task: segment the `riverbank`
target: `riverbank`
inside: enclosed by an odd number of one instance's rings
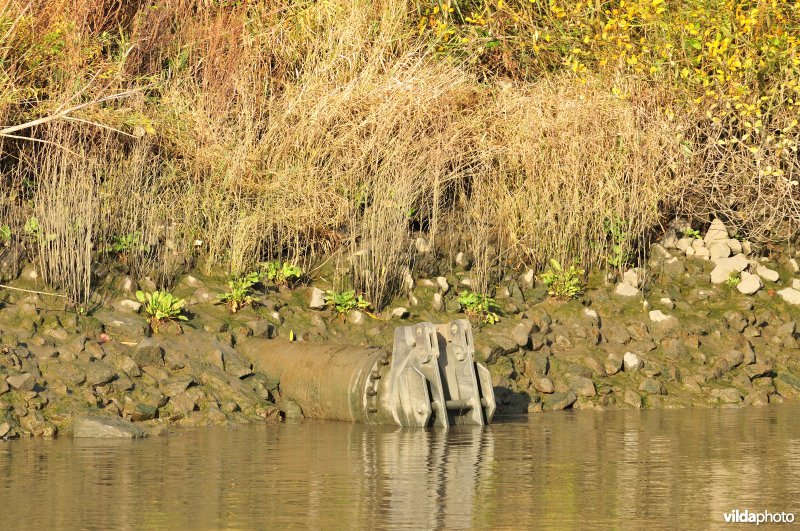
[[[672,227],[650,250],[647,262],[622,274],[593,272],[581,296],[565,301],[550,297],[540,278],[529,271],[496,286],[497,324],[474,323],[476,355],[491,371],[501,414],[567,409],[638,409],[760,406],[800,397],[800,305],[800,278],[796,248],[760,249],[730,236],[722,223],[714,222],[703,237],[679,238]],[[444,322],[465,317],[457,295],[471,283],[469,257],[462,253],[448,274],[423,278],[407,277],[405,293],[379,315],[355,309],[340,317],[320,301],[324,273],[293,289],[262,286],[253,303],[233,315],[216,297],[227,290],[226,278],[185,275],[174,285],[173,294],[188,301],[188,321],[165,324],[154,333],[133,294],[137,288],[155,289],[148,279],[137,282],[128,277],[107,278],[104,300],[84,315],[65,308],[63,299],[31,292],[43,289],[31,264],[10,284],[14,289],[0,289],[0,437],[70,434],[87,435],[108,429],[126,437],[161,431],[167,426],[224,425],[278,421],[281,415],[300,416],[295,405],[281,402],[279,381],[259,371],[236,348],[254,337],[279,341],[328,342],[389,347],[396,326],[419,321]],[[100,418],[102,422],[85,420],[86,415]]]

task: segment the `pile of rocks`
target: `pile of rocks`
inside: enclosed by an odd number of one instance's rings
[[[54,436],[58,431],[74,432],[78,436],[132,436],[169,424],[188,425],[219,425],[277,421],[279,417],[274,402],[278,395],[278,382],[261,373],[254,372],[249,361],[237,353],[228,338],[190,329],[147,337],[145,324],[135,321],[123,334],[116,331],[121,319],[131,321],[129,316],[106,313],[109,335],[103,322],[95,318],[61,314],[56,318],[37,309],[41,302],[31,298],[0,309],[0,322],[5,323],[0,338],[0,438],[23,436]],[[11,328],[7,323],[17,323],[19,328]],[[131,421],[142,427],[130,426]]]

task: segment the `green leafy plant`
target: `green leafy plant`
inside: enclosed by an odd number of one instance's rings
[[[735,271],[732,271],[729,275],[725,282],[726,286],[731,287],[729,288],[734,288],[740,284],[741,280],[741,274]]]
[[[471,291],[462,291],[457,299],[468,316],[478,319],[482,322],[488,324],[494,324],[500,320],[498,314],[499,308],[493,298]]]
[[[229,280],[228,285],[231,291],[218,295],[218,300],[227,304],[231,313],[235,313],[240,309],[247,305],[253,305],[254,299],[251,294],[253,286],[261,281],[262,275],[257,272],[252,272],[245,275]]]
[[[116,254],[120,254],[125,255],[136,251],[140,252],[146,250],[146,246],[142,242],[142,234],[139,230],[135,232],[123,235],[112,236],[109,245],[106,246],[106,252]]]
[[[53,242],[56,238],[56,234],[51,234],[43,235],[41,227],[36,217],[30,217],[23,226],[23,233],[39,243],[48,242]]]
[[[328,290],[324,298],[324,303],[339,315],[343,317],[350,311],[356,309],[366,309],[370,307],[370,303],[361,296],[356,294],[355,290],[350,290],[339,293],[332,290]]]
[[[694,229],[690,228],[688,228],[684,230],[684,236],[688,238],[699,239],[703,238],[702,237],[699,230]]]
[[[287,285],[297,281],[302,277],[303,273],[302,268],[288,262],[282,262],[275,261],[262,263],[263,277],[277,285]]]
[[[144,305],[143,308],[150,318],[150,324],[154,331],[157,331],[158,326],[166,322],[179,320],[186,321],[189,319],[182,313],[185,307],[185,300],[178,298],[166,291],[157,290],[151,293],[146,293],[140,290],[136,292],[136,298]]]
[[[585,286],[582,278],[586,270],[577,267],[576,264],[572,264],[568,269],[564,268],[558,260],[550,259],[550,269],[541,275],[540,278],[547,288],[549,294],[560,299],[568,299],[576,297],[583,292]]]
[[[630,243],[630,233],[625,230],[625,224],[623,220],[615,216],[604,220],[604,226],[611,244],[611,254],[606,258],[609,266],[616,268],[620,268],[630,261],[630,255],[629,251]]]

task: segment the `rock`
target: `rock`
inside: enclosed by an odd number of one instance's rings
[[[762,265],[756,266],[756,274],[765,280],[772,282],[777,282],[779,279],[779,273]]]
[[[548,377],[545,376],[541,377],[536,377],[532,378],[531,382],[533,386],[538,392],[546,394],[550,394],[554,392],[555,388],[553,381]]]
[[[391,317],[393,318],[400,319],[404,319],[408,317],[409,316],[409,312],[407,308],[403,307],[396,307],[398,308],[394,308],[391,312]]]
[[[132,312],[137,313],[141,310],[142,304],[140,302],[128,299],[125,299],[118,302],[115,306],[118,309]]]
[[[181,415],[185,415],[197,409],[197,405],[195,399],[190,393],[182,392],[170,398],[169,403],[171,406],[174,413]]]
[[[159,386],[160,391],[166,396],[172,398],[184,392],[192,385],[197,383],[194,377],[190,375],[176,375],[161,382]]]
[[[442,295],[446,295],[450,289],[450,285],[445,277],[440,276],[435,278],[438,290]]]
[[[532,321],[527,320],[520,323],[513,328],[511,334],[512,339],[521,347],[527,347],[530,343],[530,335],[533,331],[534,326]]]
[[[465,270],[469,270],[472,264],[471,259],[463,252],[458,252],[455,257],[455,262],[457,266]]]
[[[679,324],[678,319],[673,316],[665,314],[660,310],[651,310],[649,313],[649,317],[652,323],[656,324],[665,325],[675,325]]]
[[[278,402],[279,409],[284,415],[286,419],[293,419],[297,420],[305,418],[304,417],[302,410],[298,404],[291,400],[287,399],[283,399]]]
[[[445,304],[443,296],[439,293],[434,293],[432,300],[431,307],[433,311],[440,312],[445,309]]]
[[[275,337],[276,333],[275,327],[268,319],[258,319],[247,322],[246,326],[252,331],[253,337],[270,339]]]
[[[642,406],[642,400],[639,394],[634,391],[635,390],[630,389],[626,389],[624,393],[624,403],[628,404],[637,409],[640,409]]]
[[[685,267],[684,262],[675,257],[673,257],[664,261],[661,267],[662,273],[666,276],[674,279],[678,278],[684,274],[686,270]]]
[[[93,386],[103,385],[110,382],[117,377],[117,373],[112,366],[105,362],[100,360],[88,363],[85,368],[86,383]]]
[[[574,392],[570,390],[570,391],[563,393],[555,393],[545,396],[543,401],[544,409],[555,411],[566,409],[576,403],[577,397]]]
[[[147,404],[131,399],[127,399],[122,412],[124,416],[129,418],[134,421],[141,421],[150,420],[156,417],[157,413],[157,407],[151,404]]]
[[[350,323],[354,325],[360,325],[364,324],[365,320],[364,313],[358,310],[351,310],[348,314],[347,318]]]
[[[689,257],[693,257],[696,253],[695,249],[691,246],[690,246],[686,248],[685,253],[687,258]]]
[[[737,290],[742,293],[748,295],[754,294],[762,288],[763,284],[760,276],[743,271],[740,273],[740,281],[737,286]]]
[[[644,366],[644,362],[641,359],[636,353],[630,352],[626,352],[623,357],[623,362],[624,370],[627,372],[635,371],[640,369]]]
[[[732,238],[727,241],[727,244],[732,254],[739,254],[743,251],[741,242],[736,239]]]
[[[529,289],[533,288],[535,278],[535,274],[533,269],[529,269],[519,277],[519,284],[522,289]]]
[[[684,237],[677,240],[675,247],[679,250],[685,252],[692,246],[693,239],[688,237]]]
[[[800,279],[793,279],[792,282],[791,287],[792,289],[800,291]]]
[[[746,368],[745,373],[752,381],[759,378],[771,376],[773,373],[773,368],[769,365],[762,363],[758,363],[750,365]]]
[[[616,353],[611,353],[606,359],[604,363],[604,368],[605,372],[609,375],[613,375],[618,373],[623,367],[623,356]]]
[[[8,376],[6,379],[7,384],[13,389],[23,391],[31,391],[35,388],[36,379],[34,375],[29,373],[22,373],[16,375]]]
[[[716,389],[712,391],[711,396],[718,399],[724,403],[740,403],[742,398],[738,390],[734,388],[726,388],[722,389]]]
[[[695,249],[695,255],[693,255],[697,258],[700,258],[706,260],[710,259],[710,251],[705,247],[702,247]]]
[[[777,294],[785,301],[790,304],[796,305],[800,305],[800,290],[792,288],[786,288],[781,290],[777,291]]]
[[[11,433],[11,425],[7,422],[3,422],[1,423],[0,424],[0,439],[8,437]]]
[[[709,253],[711,260],[717,260],[727,258],[730,256],[732,251],[727,242],[717,242],[709,246]]]
[[[797,259],[793,258],[787,261],[787,263],[791,271],[796,274],[796,273],[800,272],[800,265],[797,260]]]
[[[543,352],[535,352],[526,356],[525,367],[525,372],[530,376],[544,376],[548,374],[550,368],[549,357]]]
[[[81,417],[75,422],[74,431],[74,437],[79,438],[138,438],[147,436],[145,431],[134,425],[129,421],[117,418],[95,417]]]
[[[326,307],[325,298],[325,292],[317,287],[312,287],[310,291],[309,302],[309,308],[316,310],[322,310]]]
[[[719,218],[715,218],[712,222],[702,241],[708,246],[713,243],[720,242],[727,242],[730,237],[727,229],[724,223]]]
[[[569,387],[574,391],[577,396],[582,396],[589,397],[596,396],[596,389],[594,384],[591,379],[581,376],[576,376],[569,378]]]
[[[636,267],[627,270],[623,275],[623,281],[638,289],[641,288],[644,282],[645,274],[643,269]]]
[[[164,362],[164,350],[159,346],[157,342],[150,338],[142,338],[137,344],[134,349],[131,357],[136,364],[140,367],[147,365],[163,366]]]
[[[745,398],[744,403],[748,405],[755,406],[764,406],[769,404],[769,399],[767,393],[763,391],[756,390],[749,393]]]
[[[615,294],[624,297],[633,297],[638,295],[641,293],[639,289],[633,286],[627,282],[621,282],[615,287],[614,292]]]
[[[4,394],[10,390],[10,388],[8,384],[4,379],[0,379],[0,395]]]
[[[654,377],[649,377],[642,381],[639,387],[639,390],[650,394],[666,395],[667,393],[666,389],[664,385],[661,381]]]
[[[739,273],[745,270],[749,264],[749,262],[743,254],[738,254],[729,258],[723,258],[715,261],[715,266],[711,273],[711,283],[718,284],[726,282],[732,273]]]

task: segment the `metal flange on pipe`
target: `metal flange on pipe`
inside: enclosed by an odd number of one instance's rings
[[[446,324],[436,325],[426,322],[396,328],[392,352],[379,348],[355,348],[344,346],[280,342],[276,340],[251,340],[239,347],[252,359],[256,369],[279,378],[281,398],[291,400],[299,406],[305,417],[415,427],[437,426],[442,427],[464,424],[483,425],[492,421],[496,406],[489,370],[474,360],[474,345],[470,321],[456,320]]]

